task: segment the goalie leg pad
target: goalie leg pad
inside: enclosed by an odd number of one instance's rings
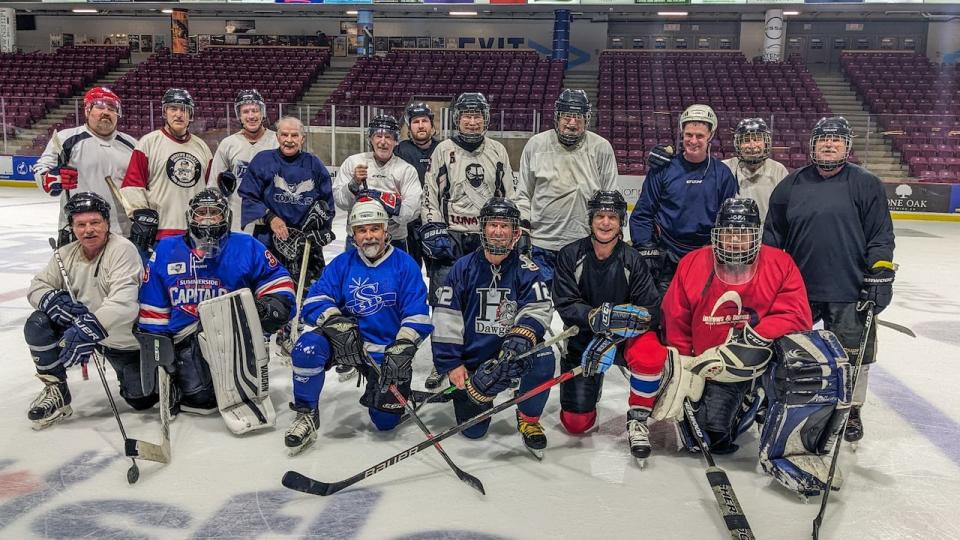
[[[651,416],[654,420],[679,420],[684,417],[683,408],[683,403],[685,399],[689,398],[691,402],[698,402],[702,396],[705,382],[701,375],[693,373],[689,368],[690,364],[695,363],[696,358],[681,356],[675,348],[669,348],[664,366],[660,391],[653,409]]]
[[[729,383],[719,383],[712,381],[708,381],[705,386],[697,416],[698,421],[704,431],[709,434],[711,441],[711,448],[714,452],[726,450],[732,451],[736,449],[734,442],[739,432],[740,417],[743,412],[742,405],[751,388],[752,382]]]
[[[837,338],[829,331],[822,330],[789,335],[777,340],[775,345],[776,359],[774,367],[764,377],[763,382],[769,405],[760,440],[760,462],[763,470],[789,489],[807,496],[817,495],[823,490],[829,474],[830,454],[848,413],[852,398],[849,362]]]
[[[267,370],[268,356],[263,338],[263,333],[252,294],[248,289],[242,289],[219,297],[201,302],[198,309],[203,330],[198,336],[200,347],[210,369],[219,409],[229,429],[236,435],[274,426],[276,414],[268,393],[269,385]]]

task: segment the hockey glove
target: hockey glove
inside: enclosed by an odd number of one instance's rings
[[[38,309],[43,312],[56,324],[65,327],[72,325],[77,317],[81,316],[88,313],[88,309],[83,304],[73,301],[67,291],[60,289],[52,289],[44,294],[39,302]]]
[[[527,362],[517,357],[531,349],[535,342],[535,335],[531,329],[521,326],[513,328],[504,339],[498,358],[487,360],[466,380],[466,389],[469,397],[478,404],[491,403],[498,394],[510,387],[512,380],[521,377],[526,370]]]
[[[334,215],[330,211],[326,202],[318,199],[314,203],[309,210],[302,224],[301,229],[310,241],[313,248],[317,248],[325,246],[329,244],[336,239],[336,235],[331,231],[331,226]]]
[[[423,250],[426,256],[435,261],[442,263],[448,262],[451,263],[456,259],[455,255],[453,241],[449,235],[445,224],[436,222],[428,222],[423,225],[419,231],[422,241]]]
[[[272,294],[267,294],[263,296],[255,298],[254,302],[256,306],[258,317],[261,323],[262,329],[265,333],[271,334],[277,331],[289,321],[291,316],[291,302],[284,300],[281,296]]]
[[[60,177],[50,172],[46,172],[43,177],[42,182],[42,189],[51,196],[56,197],[61,194],[63,189]]]
[[[675,148],[670,144],[665,145],[661,144],[657,144],[649,153],[647,159],[647,164],[650,171],[654,171],[662,168],[668,166],[675,155]]]
[[[401,195],[397,193],[383,191],[372,189],[363,189],[357,192],[357,201],[367,198],[380,202],[389,217],[396,217],[400,213],[402,201]]]
[[[708,380],[713,380],[720,383],[731,383],[751,381],[761,376],[765,370],[772,356],[772,341],[755,332],[748,323],[742,330],[732,329],[728,337],[728,341],[722,345],[708,349],[703,352],[695,358],[695,363],[691,365],[691,369]]]
[[[648,268],[650,275],[656,279],[659,275],[664,262],[664,254],[659,248],[657,244],[652,242],[647,242],[635,247]]]
[[[159,215],[157,211],[152,209],[136,209],[133,213],[129,239],[138,249],[143,254],[149,253],[155,243],[159,222]]]
[[[57,247],[58,249],[76,240],[71,226],[68,224],[62,227],[58,232]]]
[[[412,340],[401,338],[396,340],[386,348],[383,362],[381,366],[381,373],[380,382],[381,386],[395,385],[399,386],[406,382],[412,381],[412,362],[417,350],[417,346]]]
[[[325,320],[319,329],[329,340],[337,364],[355,367],[363,365],[364,353],[362,348],[363,344],[357,323],[355,318],[336,314],[329,317]]]
[[[895,265],[888,261],[878,261],[868,273],[864,277],[857,307],[858,311],[866,311],[868,302],[874,302],[874,312],[878,314],[891,303],[893,293],[892,288],[895,277]]]
[[[528,220],[521,220],[521,234],[514,247],[514,249],[517,253],[529,255],[532,250],[532,243],[530,233],[531,226]]]
[[[78,171],[74,168],[67,166],[62,166],[59,170],[60,181],[62,189],[66,191],[76,190],[78,187]]]
[[[595,335],[584,351],[581,358],[581,366],[583,369],[583,375],[586,377],[604,373],[614,363],[617,350],[617,345],[624,339],[610,334],[605,333]]]
[[[86,362],[93,353],[97,343],[108,336],[107,332],[93,314],[87,313],[77,317],[73,325],[68,328],[62,337],[63,348],[58,357],[66,369],[82,362]]]
[[[234,192],[238,185],[238,180],[235,174],[230,171],[225,171],[218,174],[217,179],[217,185],[223,196],[229,198]]]
[[[648,329],[651,317],[645,308],[629,304],[622,304],[613,306],[609,303],[605,303],[589,312],[588,320],[592,331],[596,334],[611,333],[622,338],[630,338],[638,336]]]

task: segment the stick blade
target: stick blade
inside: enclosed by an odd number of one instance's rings
[[[312,479],[295,471],[287,471],[282,478],[282,485],[289,489],[309,494],[323,496],[327,496],[337,492],[346,486],[342,482],[331,484]]]
[[[716,499],[724,522],[732,538],[746,540],[755,538],[745,515],[732,487],[726,472],[718,467],[707,467],[706,476]]]
[[[169,463],[170,459],[170,448],[140,440],[127,438],[125,441],[125,453],[127,457],[137,458],[160,463]]]
[[[478,491],[485,496],[485,489],[482,483],[479,479],[472,475],[458,468],[457,470],[457,474],[460,480],[467,484]]]

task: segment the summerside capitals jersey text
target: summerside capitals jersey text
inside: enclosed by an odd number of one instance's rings
[[[185,213],[190,199],[206,187],[212,156],[208,146],[201,138],[191,135],[184,141],[178,141],[168,134],[163,128],[147,134],[140,140],[132,154],[122,185],[121,191],[129,205],[128,212],[138,209],[152,208],[158,212],[160,217],[158,238],[179,234],[187,229]]]
[[[223,139],[218,146],[211,165],[210,179],[215,181],[220,173],[226,171],[233,172],[238,181],[242,178],[254,156],[261,151],[277,149],[279,145],[275,132],[271,130],[265,130],[261,137],[252,143],[240,131]],[[229,198],[232,215],[231,229],[239,231],[241,215],[241,200],[238,192],[234,191]]]
[[[140,292],[139,326],[143,331],[176,335],[178,339],[192,332],[198,320],[197,303],[247,287],[257,298],[269,294],[281,295],[294,304],[294,284],[287,271],[264,245],[248,234],[233,232],[222,242],[222,250],[217,258],[200,259],[187,243],[185,235],[167,238],[157,243],[155,251],[147,267]]]
[[[440,373],[446,373],[462,364],[472,370],[487,360],[497,356],[506,333],[516,324],[531,328],[540,342],[550,322],[553,312],[550,294],[537,266],[528,257],[512,252],[498,268],[488,262],[481,249],[459,259],[452,268],[443,287],[437,291],[438,300],[433,317],[435,330],[431,340],[435,366]]]
[[[434,151],[424,184],[424,198],[421,218],[424,223],[433,222],[446,223],[451,231],[479,232],[479,212],[483,205],[494,196],[503,197],[514,200],[514,181],[508,153],[502,144],[487,137],[474,152],[469,152],[451,139],[440,142]]]
[[[755,276],[749,282],[739,285],[730,285],[720,280],[714,269],[714,257],[711,245],[692,252],[680,260],[675,276],[664,297],[661,310],[667,343],[684,355],[697,355],[709,348],[724,343],[731,328],[742,328],[747,322],[762,336],[768,339],[776,339],[790,333],[811,330],[812,317],[800,271],[787,253],[767,246],[761,247]]]
[[[303,305],[303,321],[318,326],[328,317],[337,313],[356,318],[366,349],[375,360],[380,360],[386,346],[392,343],[403,329],[403,335],[419,342],[426,338],[433,329],[428,313],[426,290],[419,267],[409,255],[388,245],[386,253],[373,264],[365,258],[359,250],[350,250],[335,257],[310,288]]]
[[[319,158],[307,152],[301,152],[292,158],[287,158],[278,150],[270,150],[258,153],[250,163],[241,181],[239,189],[242,211],[241,226],[245,228],[249,224],[264,217],[269,211],[278,216],[289,226],[299,228],[310,208],[317,199],[325,201],[332,215],[334,211],[334,203],[331,179],[326,168]]]

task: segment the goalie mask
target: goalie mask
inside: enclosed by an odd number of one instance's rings
[[[453,107],[453,119],[458,137],[463,141],[470,144],[479,144],[483,140],[489,123],[490,113],[490,107],[483,93],[471,92],[460,94],[456,100]],[[470,122],[471,126],[468,126],[465,130],[461,125],[461,119],[464,114],[477,114],[482,116],[482,123],[477,129],[474,122]]]
[[[762,118],[747,118],[740,121],[734,131],[734,139],[736,154],[740,162],[751,165],[759,164],[769,158],[772,146],[772,138],[768,126]]]
[[[752,198],[729,198],[721,205],[711,236],[715,270],[719,279],[730,285],[739,285],[749,282],[755,274],[761,243],[761,221],[757,204]]]
[[[592,115],[592,108],[586,93],[582,90],[564,89],[555,103],[555,111],[554,115],[555,127],[559,142],[566,146],[573,146],[580,142],[584,137]]]
[[[202,258],[214,258],[218,256],[222,247],[222,243],[229,233],[231,218],[231,214],[226,198],[216,189],[209,188],[200,192],[189,201],[189,209],[186,213],[189,238],[196,249],[201,252]]]
[[[853,133],[850,125],[843,116],[821,118],[813,129],[809,145],[809,149],[811,161],[819,168],[826,171],[831,171],[843,166],[847,162],[852,144]]]
[[[484,251],[492,255],[505,255],[509,253],[520,237],[520,211],[512,201],[504,198],[493,197],[480,209],[479,222],[481,230],[481,241]]]

